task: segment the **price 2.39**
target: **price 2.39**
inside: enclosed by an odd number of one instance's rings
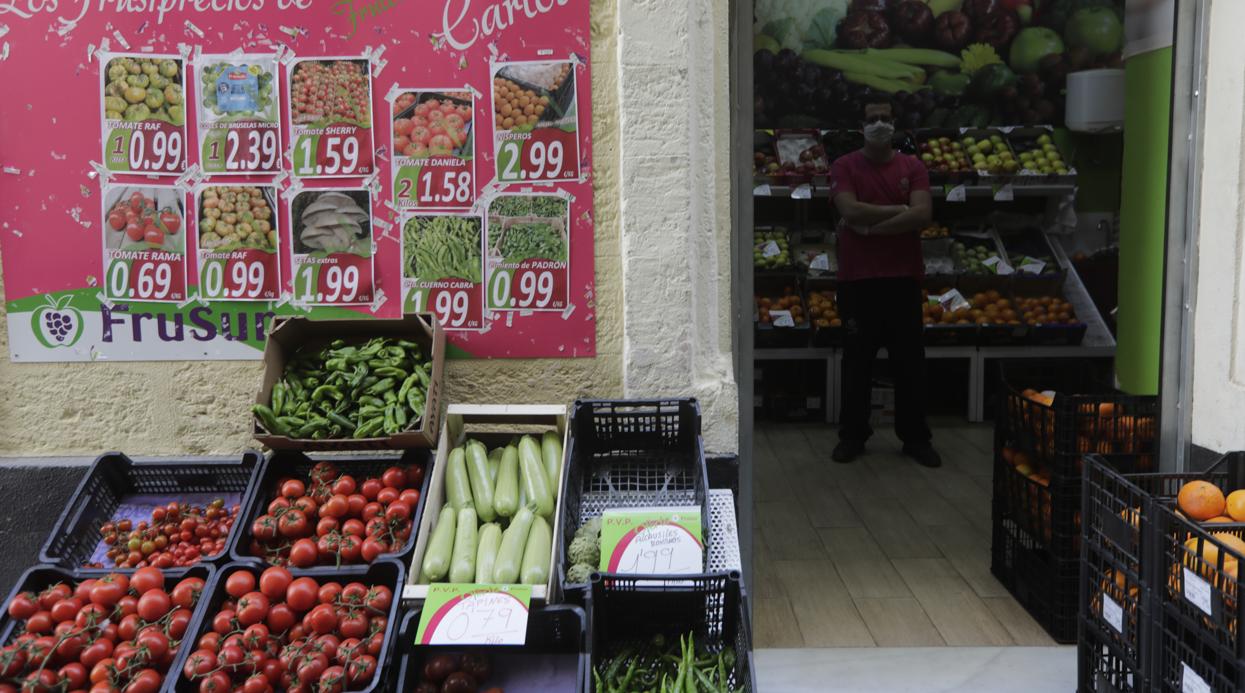
[[[262,262],[235,261],[228,263],[229,286],[225,286],[226,262],[213,262],[205,266],[202,279],[202,285],[205,297],[210,299],[225,298],[236,298],[255,299],[261,296],[265,287],[265,268]]]
[[[244,131],[230,129],[227,134],[225,145],[226,152],[225,161],[225,170],[232,172],[267,171],[276,169],[278,161],[278,139],[276,130],[265,130],[261,131],[253,129]],[[213,140],[209,147],[208,160],[220,160],[220,140]]]
[[[182,166],[183,142],[181,130],[170,131],[160,130],[150,131],[139,129],[129,131],[128,146],[128,162],[130,171],[176,171]],[[113,146],[112,153],[118,156],[126,154],[126,135],[122,133],[112,137]]]
[[[522,140],[505,140],[501,144],[498,156],[500,180],[507,181],[557,179],[563,177],[562,168],[564,157],[563,142],[555,140],[548,143],[541,141],[528,141],[526,148]]]
[[[302,165],[298,171],[298,175],[309,176],[313,175],[342,176],[354,174],[359,164],[360,141],[354,136],[322,136],[324,156],[323,163],[321,163],[314,146],[316,138],[311,136],[303,136],[299,143]]]
[[[346,266],[334,265],[320,266],[324,276],[321,282],[317,282],[317,265],[307,264],[299,267],[297,280],[302,289],[299,294],[304,302],[325,303],[351,303],[358,297],[360,285],[360,272],[357,266]]]
[[[410,199],[415,191],[416,204],[423,206],[431,205],[452,206],[469,206],[472,195],[471,183],[472,177],[470,171],[442,171],[438,177],[436,169],[424,167],[420,170],[418,185],[409,178],[399,178],[397,195],[399,199]],[[439,177],[440,185],[433,185]]]
[[[520,276],[516,286],[512,287],[513,281],[512,270],[501,269],[494,272],[492,276],[491,296],[492,300],[491,305],[496,308],[532,308],[539,309],[548,308],[553,301],[555,281],[552,271],[530,271],[516,270]]]
[[[107,278],[110,297],[146,300],[163,300],[169,298],[173,287],[173,266],[167,263],[135,262],[137,269],[131,286],[131,264],[125,261],[112,261]]]

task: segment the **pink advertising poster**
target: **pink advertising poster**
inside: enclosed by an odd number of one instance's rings
[[[447,329],[451,356],[462,358],[594,357],[595,351],[589,0],[0,0],[0,72],[12,98],[0,99],[0,248],[12,361],[259,359],[272,317],[396,319],[406,312],[432,313]]]

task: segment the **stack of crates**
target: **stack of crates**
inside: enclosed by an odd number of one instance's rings
[[[1122,394],[1107,385],[1089,368],[1042,368],[1004,364],[1001,395],[996,423],[992,518],[992,571],[1057,642],[1074,642],[1077,637],[1077,602],[1080,572],[1082,457],[1096,452],[1111,468],[1130,474],[1154,469],[1157,446],[1157,397]]]

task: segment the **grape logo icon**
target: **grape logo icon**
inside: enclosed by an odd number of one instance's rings
[[[32,329],[37,339],[46,347],[51,348],[73,346],[81,336],[84,326],[81,312],[69,305],[73,295],[65,295],[59,300],[47,295],[45,304],[32,313]]]

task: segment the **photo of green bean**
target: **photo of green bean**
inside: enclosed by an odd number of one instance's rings
[[[568,202],[562,197],[547,195],[500,195],[493,199],[489,206],[490,224],[490,253],[494,256],[500,256],[506,264],[516,264],[528,259],[541,259],[561,262],[567,260],[567,243],[566,238]]]
[[[411,217],[403,226],[403,260],[404,276],[427,281],[450,278],[462,279],[474,283],[482,283],[481,220],[477,217],[442,215]]]
[[[562,235],[555,230],[552,224],[547,221],[535,221],[533,222],[518,222],[509,226],[501,242],[500,253],[508,263],[517,263],[527,259],[542,259],[563,262],[566,258],[566,248]]]

